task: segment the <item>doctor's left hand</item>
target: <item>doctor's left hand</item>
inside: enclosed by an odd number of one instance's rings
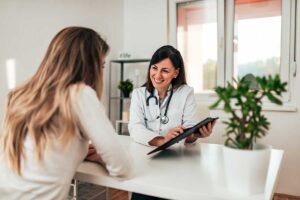
[[[185,142],[187,143],[191,143],[195,142],[198,138],[204,138],[210,136],[211,134],[216,121],[212,122],[214,123],[209,123],[208,125],[201,128],[199,128],[199,133],[194,133],[188,137],[186,138]]]
[[[214,122],[210,123],[206,126],[204,126],[200,128],[199,129],[200,134],[200,138],[204,138],[210,136],[212,132],[214,126],[216,122],[215,120]]]

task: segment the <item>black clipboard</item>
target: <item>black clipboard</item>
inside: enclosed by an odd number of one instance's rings
[[[183,139],[194,133],[199,133],[199,128],[203,126],[205,126],[209,123],[214,121],[218,119],[218,117],[213,118],[209,117],[208,117],[202,121],[198,123],[194,126],[190,128],[183,130],[185,131],[181,134],[180,134],[174,138],[163,144],[159,146],[153,150],[148,153],[147,155],[149,155],[158,151],[164,150],[176,143],[177,143]]]

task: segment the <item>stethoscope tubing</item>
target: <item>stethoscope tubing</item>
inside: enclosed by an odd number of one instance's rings
[[[172,98],[173,94],[173,89],[171,89],[171,92],[169,98],[168,98],[166,107],[164,115],[161,117],[160,122],[163,124],[167,124],[169,121],[169,119],[167,115],[168,110],[170,102]],[[156,96],[155,97],[154,92],[155,91],[151,92],[149,96],[146,99],[146,106],[150,107],[149,106],[149,102],[151,98],[154,98],[155,100],[155,104],[158,105],[158,100]],[[145,90],[145,94],[147,94],[147,90]],[[157,119],[160,117],[158,116],[156,119]],[[147,120],[146,117],[145,120]]]

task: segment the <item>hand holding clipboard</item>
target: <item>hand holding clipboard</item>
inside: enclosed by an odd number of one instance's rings
[[[177,143],[183,139],[189,136],[194,133],[199,133],[199,128],[206,126],[210,123],[213,122],[218,119],[218,117],[214,118],[209,117],[198,123],[194,126],[190,128],[183,130],[185,131],[181,134],[180,134],[174,138],[163,144],[159,146],[155,149],[148,153],[147,155],[166,149],[176,143]],[[200,136],[201,138],[201,135]]]

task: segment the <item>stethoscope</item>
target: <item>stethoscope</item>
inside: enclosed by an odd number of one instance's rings
[[[169,121],[169,119],[167,115],[168,109],[173,93],[173,89],[171,89],[170,95],[167,101],[167,103],[164,115],[161,117],[161,119],[159,115],[156,119],[160,118],[160,123],[161,122],[163,124],[167,124]],[[156,96],[154,94],[154,90],[146,99],[146,106],[149,106],[149,102],[151,98],[154,98],[155,100],[155,104],[158,105],[158,100]],[[147,120],[146,118],[145,120]]]

